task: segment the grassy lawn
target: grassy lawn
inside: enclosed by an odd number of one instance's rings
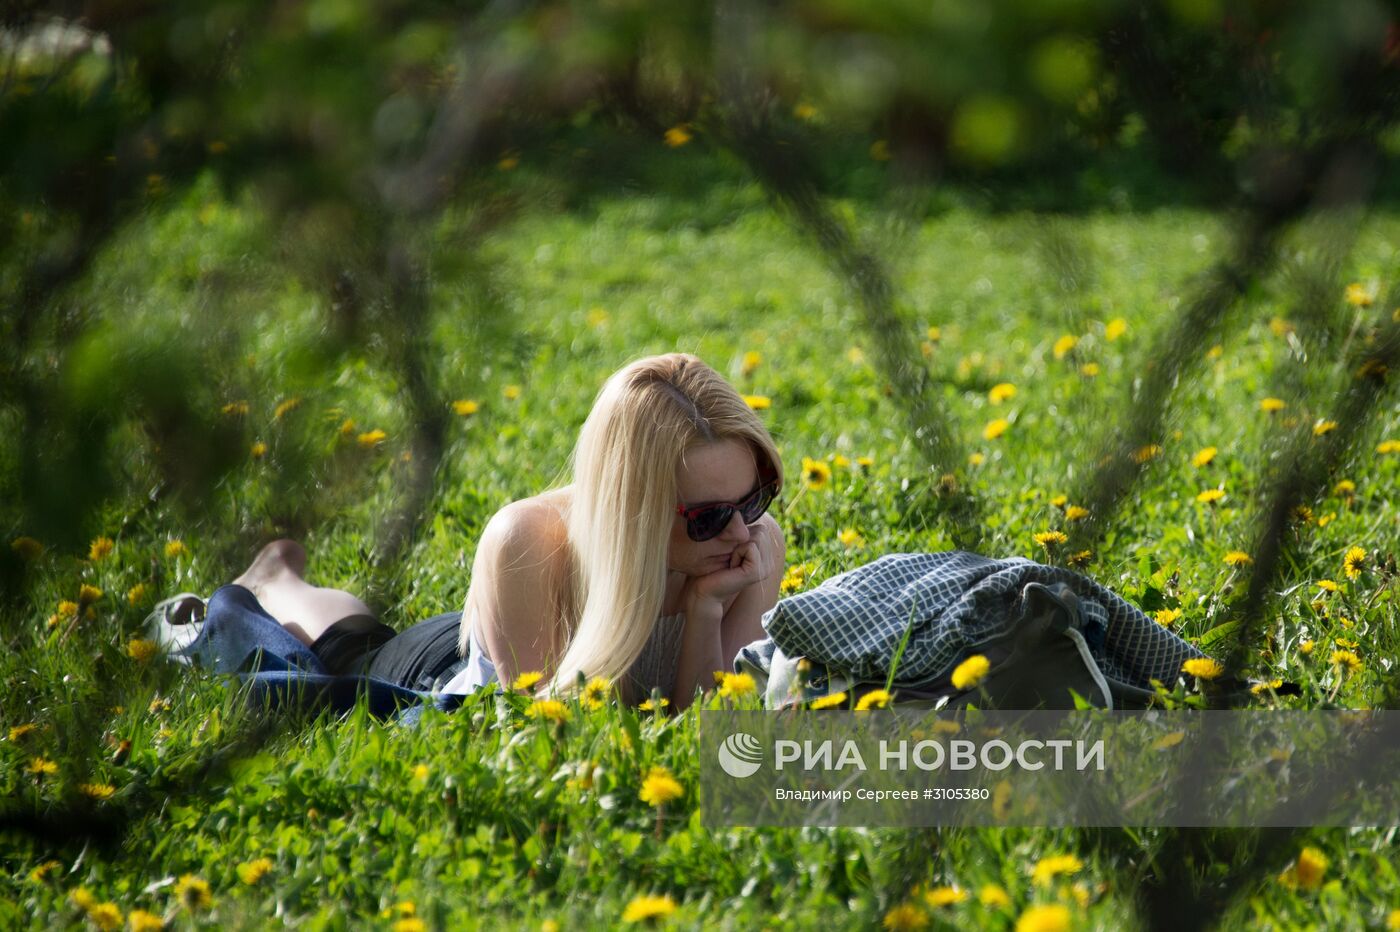
[[[305,527],[311,580],[361,592],[397,628],[463,603],[477,534],[495,509],[555,481],[603,378],[634,356],[678,349],[694,352],[769,406],[760,411],[782,450],[789,481],[777,509],[799,589],[889,552],[948,549],[951,539],[927,506],[941,480],[922,462],[847,290],[750,186],[719,184],[700,201],[638,195],[557,209],[547,197],[492,236],[469,264],[456,245],[471,216],[448,213],[437,236],[431,342],[443,407],[470,399],[480,407],[453,417],[428,516],[403,561],[374,564],[378,520],[400,500],[406,468],[401,389],[374,346],[326,356],[324,294],[282,272],[276,237],[253,208],[199,187],[122,238],[80,294],[102,333],[54,364],[78,393],[135,391],[142,347],[178,345],[197,362],[210,416],[228,428],[241,464],[205,501],[117,496],[83,535],[113,547],[47,548],[32,557],[30,632],[7,648],[0,790],[34,812],[77,797],[91,843],[11,833],[0,854],[0,925],[46,928],[144,911],[180,926],[253,927],[286,922],[321,928],[613,927],[638,895],[669,896],[678,908],[663,922],[726,928],[875,925],[904,902],[935,927],[1008,929],[1034,904],[1065,904],[1077,928],[1117,929],[1132,922],[1131,889],[1151,867],[1158,831],[1134,830],[1142,856],[1118,863],[1073,830],[702,830],[696,760],[697,706],[679,717],[576,705],[560,725],[527,717],[521,695],[480,694],[454,715],[427,713],[416,730],[378,724],[368,718],[256,721],[225,682],[127,655],[154,599],[227,582],[266,535]],[[924,355],[962,453],[953,480],[980,503],[984,554],[1066,561],[1032,536],[1068,525],[1072,493],[1195,277],[1226,248],[1226,219],[1194,209],[1036,217],[956,207],[906,227],[890,226],[862,202],[838,205],[886,256],[897,278],[911,351]],[[1375,314],[1337,294],[1324,315],[1306,315],[1290,297],[1332,233],[1322,225],[1293,232],[1284,265],[1256,288],[1175,395],[1167,436],[1100,546],[1079,567],[1208,647],[1242,575],[1225,555],[1250,549],[1266,471],[1290,428],[1325,430],[1358,315]],[[1399,457],[1400,415],[1392,396],[1344,469],[1292,530],[1298,542],[1253,675],[1298,681],[1305,694],[1279,706],[1368,705],[1400,648],[1393,566]],[[1316,830],[1307,839],[1328,861],[1319,885],[1267,882],[1244,898],[1226,926],[1378,928],[1400,904],[1391,830]],[[1400,216],[1366,217],[1342,279],[1382,295],[1400,240]],[[155,474],[151,437],[123,431],[120,488],[147,489]],[[638,797],[650,767],[668,767],[685,793],[658,811]],[[804,457],[832,463],[832,482],[797,494]],[[1231,863],[1199,865],[1203,882],[1226,882]],[[1056,876],[1032,880],[1037,862],[1064,854]],[[1367,553],[1356,579],[1342,565],[1354,546]],[[489,325],[491,308],[510,313],[510,332]],[[1342,648],[1361,661],[1354,673],[1331,659]]]

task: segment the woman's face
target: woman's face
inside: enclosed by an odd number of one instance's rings
[[[688,508],[715,502],[736,503],[753,491],[758,481],[757,465],[751,447],[744,441],[725,439],[716,442],[698,445],[685,451],[677,476],[679,502]],[[736,510],[724,530],[714,538],[698,542],[688,536],[686,519],[678,514],[674,514],[668,552],[668,569],[699,577],[727,567],[731,553],[750,539],[750,531]]]

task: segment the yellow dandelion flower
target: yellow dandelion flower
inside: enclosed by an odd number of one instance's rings
[[[170,699],[157,696],[148,704],[148,714],[156,714],[162,711],[168,711],[172,705]]]
[[[221,413],[227,416],[243,416],[248,414],[249,410],[249,405],[247,401],[235,401],[222,406]]]
[[[798,119],[804,121],[812,121],[818,114],[817,108],[811,104],[806,102],[799,102],[793,109],[793,115]]]
[[[111,932],[121,927],[124,918],[118,906],[113,902],[94,903],[85,910],[89,920],[95,927],[106,932]]]
[[[527,691],[531,689],[539,682],[543,679],[543,673],[538,671],[521,672],[511,683],[511,688],[518,691]]]
[[[1058,494],[1049,499],[1049,504],[1057,508],[1065,508],[1068,502],[1068,496],[1064,494]]]
[[[1182,672],[1206,681],[1215,679],[1224,673],[1224,667],[1218,662],[1210,658],[1193,658],[1184,662],[1182,666]]]
[[[1337,646],[1346,649],[1355,649],[1359,646],[1359,642],[1338,636],[1333,639]],[[1344,627],[1350,627],[1351,623],[1347,619],[1339,617],[1338,620]]]
[[[1192,458],[1192,466],[1198,468],[1202,468],[1212,463],[1218,452],[1216,447],[1211,446],[1207,446],[1198,451]]]
[[[1166,734],[1152,743],[1153,750],[1163,751],[1168,750],[1181,744],[1185,737],[1185,730],[1177,730]]]
[[[677,148],[685,145],[693,139],[692,134],[690,133],[686,124],[681,124],[667,129],[664,135],[664,141],[666,145],[673,148]]]
[[[744,353],[741,362],[741,373],[745,376],[751,375],[758,367],[762,361],[761,353],[751,350]]]
[[[114,548],[114,543],[111,539],[104,536],[99,536],[91,542],[89,553],[89,559],[95,561],[101,560],[110,554]]]
[[[1316,584],[1318,588],[1326,592],[1335,592],[1339,591],[1339,587],[1337,583],[1330,579],[1319,579]]]
[[[1266,397],[1260,401],[1259,406],[1261,411],[1268,413],[1273,413],[1282,410],[1286,408],[1286,402],[1281,399],[1274,397]]]
[[[990,669],[990,662],[984,655],[978,654],[969,657],[956,666],[952,674],[951,681],[954,688],[961,690],[967,690],[975,688],[980,685],[987,675]]]
[[[57,774],[58,770],[58,765],[53,761],[49,759],[41,757],[33,757],[27,766],[28,772],[37,776],[52,776]]]
[[[1349,498],[1353,497],[1356,491],[1356,485],[1354,481],[1347,479],[1343,479],[1336,483],[1333,488],[1333,494],[1340,497]]]
[[[1370,307],[1375,299],[1367,285],[1359,283],[1351,283],[1346,286],[1344,293],[1345,302],[1356,307]]]
[[[928,924],[928,917],[920,908],[911,903],[901,903],[891,908],[884,916],[882,922],[883,928],[892,932],[917,932],[926,928]]]
[[[391,932],[426,932],[426,925],[422,919],[414,916],[408,916],[396,920],[391,926]]]
[[[1302,849],[1294,863],[1279,878],[1286,887],[1313,890],[1320,886],[1329,863],[1327,857],[1319,850],[1310,846]]]
[[[1207,352],[1206,355],[1208,359],[1213,360],[1219,359],[1223,353],[1223,346],[1216,344],[1211,347]]]
[[[1098,376],[1101,372],[1101,368],[1099,364],[1095,362],[1089,362],[1082,364],[1079,368],[1080,374],[1088,378],[1093,378]]]
[[[138,909],[130,911],[127,918],[130,932],[161,932],[165,927],[165,920],[160,916],[144,910]]]
[[[182,540],[178,539],[172,539],[165,544],[164,551],[166,557],[171,559],[180,557],[188,552],[186,546]]]
[[[1062,359],[1074,349],[1078,343],[1078,339],[1074,336],[1066,334],[1057,339],[1052,348],[1053,357],[1057,360]]]
[[[39,541],[31,537],[22,536],[14,539],[11,543],[11,549],[24,560],[31,561],[43,554],[44,547]]]
[[[1253,695],[1261,695],[1265,692],[1278,689],[1282,687],[1283,683],[1282,679],[1277,678],[1257,683],[1251,685],[1250,690]]]
[[[627,904],[622,915],[622,921],[626,923],[635,923],[668,917],[676,911],[677,905],[670,896],[641,895],[634,898]]]
[[[1014,385],[1010,383],[999,383],[991,388],[988,393],[989,402],[995,405],[999,405],[1015,396],[1017,391]]]
[[[1071,505],[1066,508],[1065,513],[1065,519],[1072,522],[1081,520],[1085,518],[1090,514],[1089,509],[1076,505]]]
[[[1316,422],[1312,429],[1314,436],[1322,436],[1334,430],[1338,426],[1336,421],[1323,419]]]
[[[367,448],[372,448],[378,446],[386,440],[387,436],[386,432],[381,429],[375,429],[370,431],[361,433],[357,436],[357,443],[361,446]]]
[[[521,386],[514,384],[508,384],[503,387],[502,392],[505,399],[510,400],[516,400],[521,397],[522,391]]]
[[[978,901],[983,907],[999,909],[1009,906],[1011,902],[1009,895],[1004,888],[997,884],[989,883],[982,886],[978,892]]]
[[[1122,317],[1111,319],[1105,326],[1105,338],[1111,342],[1116,340],[1127,332],[1127,323]]]
[[[498,160],[497,164],[498,170],[505,172],[514,170],[519,164],[519,160],[518,156],[512,155],[505,155]]]
[[[1054,545],[1064,544],[1068,541],[1068,537],[1062,532],[1054,530],[1048,530],[1036,533],[1032,536],[1036,543],[1047,549]]]
[[[1181,617],[1182,613],[1179,608],[1165,608],[1153,612],[1153,617],[1156,622],[1164,627],[1169,627]]]
[[[1132,457],[1135,462],[1139,464],[1143,464],[1159,456],[1164,451],[1161,445],[1153,443],[1142,446],[1133,452]]]
[[[273,870],[274,865],[271,859],[264,857],[238,865],[236,869],[240,880],[246,885],[255,885]]]
[[[129,589],[126,596],[129,605],[135,606],[139,606],[145,603],[149,597],[150,588],[147,583],[141,582]]]
[[[858,456],[855,461],[858,468],[866,471],[874,465],[874,461],[872,457],[868,456]]]
[[[747,394],[742,396],[745,403],[749,407],[754,410],[765,410],[771,408],[771,397],[763,395],[753,394],[751,395]]]
[[[250,453],[253,459],[261,459],[266,455],[268,448],[266,443],[261,441],[255,441],[250,448]]]
[[[1072,875],[1083,869],[1083,863],[1077,856],[1069,854],[1051,856],[1038,860],[1032,871],[1032,883],[1037,886],[1049,886],[1055,878],[1061,875]]]
[[[596,710],[602,708],[606,703],[608,697],[613,687],[612,681],[605,677],[596,676],[587,681],[580,697],[580,701],[587,709]]]
[[[839,454],[835,454],[832,458],[832,465],[836,468],[844,468],[849,467],[850,463],[849,459],[843,455]]]
[[[846,528],[838,532],[838,539],[841,544],[849,549],[858,549],[864,547],[865,543],[865,538],[859,532],[854,529]]]
[[[452,403],[453,409],[456,414],[463,417],[468,417],[478,412],[480,408],[480,404],[476,401],[471,399],[459,399]]]
[[[1311,639],[1300,641],[1298,648],[1300,653],[1305,656],[1310,655],[1313,651],[1316,643]]]
[[[967,900],[968,896],[967,892],[959,888],[951,886],[940,886],[928,890],[924,895],[924,900],[927,905],[933,908],[938,908],[963,902]]]
[[[1362,667],[1362,662],[1355,652],[1348,650],[1337,650],[1332,652],[1329,659],[1331,664],[1336,667],[1345,669],[1349,673],[1357,673]]]
[[[984,428],[982,432],[983,438],[987,440],[993,440],[998,438],[1003,435],[1010,426],[1008,420],[1001,418],[997,418],[988,423]]]
[[[809,708],[816,710],[821,710],[839,707],[845,704],[847,700],[847,692],[841,691],[816,698],[810,702]]]
[[[342,421],[337,432],[340,437],[348,439],[356,433],[356,424],[353,419],[347,418]]]
[[[719,695],[728,698],[736,698],[749,695],[756,691],[756,682],[750,674],[744,673],[726,673],[719,687]]]
[[[99,588],[88,584],[83,584],[80,588],[79,592],[78,603],[83,606],[91,604],[101,599],[103,595],[103,591]]]
[[[78,788],[79,792],[86,796],[96,800],[106,800],[115,794],[115,788],[112,784],[104,783],[79,783]]]
[[[1389,911],[1386,922],[1386,929],[1390,932],[1400,932],[1400,908]]]
[[[1274,336],[1281,337],[1285,336],[1289,333],[1294,332],[1295,328],[1292,323],[1280,317],[1276,316],[1269,320],[1269,327]]]
[[[968,462],[970,466],[981,466],[985,461],[985,455],[980,452],[973,452],[968,457]]]
[[[824,462],[804,457],[802,461],[802,480],[810,488],[816,490],[824,488],[831,479],[832,471],[829,465]]]
[[[38,729],[37,725],[33,723],[24,723],[19,725],[13,726],[8,730],[8,738],[10,742],[19,742]]]
[[[926,336],[928,341],[937,342],[941,340],[941,328],[937,326],[931,326],[927,328]]]
[[[553,699],[539,699],[534,701],[526,708],[525,715],[529,718],[546,719],[558,724],[566,723],[571,717],[571,713],[565,704],[561,701]]]
[[[875,689],[864,694],[857,702],[855,711],[864,711],[888,708],[891,703],[892,697],[890,693],[882,689]]]
[[[154,640],[137,638],[129,641],[126,648],[127,655],[139,663],[145,663],[151,660],[158,651],[158,646]]]
[[[66,600],[61,600],[58,604],[56,612],[56,617],[63,619],[74,617],[80,608],[77,602]]]
[[[656,766],[650,769],[644,779],[638,798],[655,808],[684,796],[684,788],[666,767]]]
[[[299,407],[303,400],[299,397],[291,397],[280,402],[274,409],[273,416],[274,421],[282,419],[287,414]]]
[[[639,704],[638,708],[643,711],[651,711],[663,709],[670,704],[668,698],[662,697],[657,701],[648,699]]]
[[[1252,563],[1253,561],[1251,556],[1245,552],[1236,550],[1228,552],[1223,559],[1226,564],[1235,567],[1241,567]]]
[[[1223,490],[1218,488],[1206,489],[1196,495],[1196,501],[1200,503],[1211,504],[1215,504],[1224,498],[1225,494]]]
[[[1353,546],[1346,551],[1343,561],[1343,571],[1349,580],[1357,580],[1365,569],[1368,555],[1366,550],[1358,546]]]

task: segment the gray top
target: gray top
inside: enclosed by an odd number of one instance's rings
[[[651,635],[627,676],[640,686],[639,693],[641,697],[649,696],[652,687],[659,687],[662,696],[669,698],[674,687],[684,625],[684,612],[659,617]]]
[[[684,624],[684,611],[672,615],[659,617],[655,628],[627,675],[639,688],[638,693],[644,697],[649,696],[653,687],[659,687],[662,695],[669,698],[674,687]],[[469,653],[461,669],[439,688],[442,693],[463,694],[472,692],[490,682],[498,681],[494,664],[488,657],[473,628],[469,636]]]

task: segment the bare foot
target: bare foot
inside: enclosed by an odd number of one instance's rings
[[[268,586],[279,581],[285,581],[290,576],[302,580],[306,562],[306,552],[298,542],[288,539],[279,539],[264,546],[247,569],[232,582],[250,590],[258,599],[262,600]]]

